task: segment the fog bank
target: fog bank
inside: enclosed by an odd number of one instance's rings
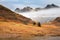
[[[35,21],[43,23],[47,22],[52,21],[57,17],[60,17],[60,8],[52,8],[48,9],[43,9],[39,11],[32,11],[30,12],[18,13],[26,17],[30,18]]]

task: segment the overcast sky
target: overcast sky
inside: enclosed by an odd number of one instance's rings
[[[60,6],[60,0],[0,0],[0,4],[1,4],[13,10],[18,7],[21,8],[23,8],[25,6],[29,6],[34,8],[37,7],[44,7],[48,4],[52,4],[53,3]]]

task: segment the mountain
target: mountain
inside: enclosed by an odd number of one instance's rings
[[[22,11],[18,8],[16,8],[15,10],[16,12],[20,12]]]
[[[35,11],[37,11],[41,10],[41,8],[35,8]]]
[[[25,7],[22,9],[16,8],[15,11],[18,12],[28,12],[33,10],[33,8],[29,7]]]
[[[60,7],[54,4],[49,4],[44,8],[51,8]]]
[[[24,7],[21,11],[25,12],[30,11],[33,9],[30,7]]]
[[[33,23],[34,22],[30,19],[18,14],[5,7],[1,5],[0,6],[0,21],[11,21],[20,22],[25,24],[29,23]]]

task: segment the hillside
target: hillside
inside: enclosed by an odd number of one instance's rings
[[[0,22],[1,20],[1,19],[5,21],[12,21],[24,23],[25,24],[32,23],[34,22],[30,19],[18,14],[5,7],[1,5],[0,6]]]
[[[60,26],[60,17],[58,17],[51,23],[57,26]]]
[[[60,23],[60,17],[58,17],[53,21],[58,22]]]
[[[48,35],[53,36],[60,36],[60,27],[50,24],[43,24],[42,27],[35,26],[31,25],[33,26],[29,25],[25,25],[20,23],[12,22],[0,22],[0,38],[5,38],[14,37],[12,38],[19,37],[28,37],[32,36],[30,37],[35,36],[50,36]]]

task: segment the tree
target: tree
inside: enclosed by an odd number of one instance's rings
[[[38,26],[41,27],[40,21],[39,23],[38,21]]]
[[[36,25],[35,21],[34,23],[33,21],[33,25]]]

